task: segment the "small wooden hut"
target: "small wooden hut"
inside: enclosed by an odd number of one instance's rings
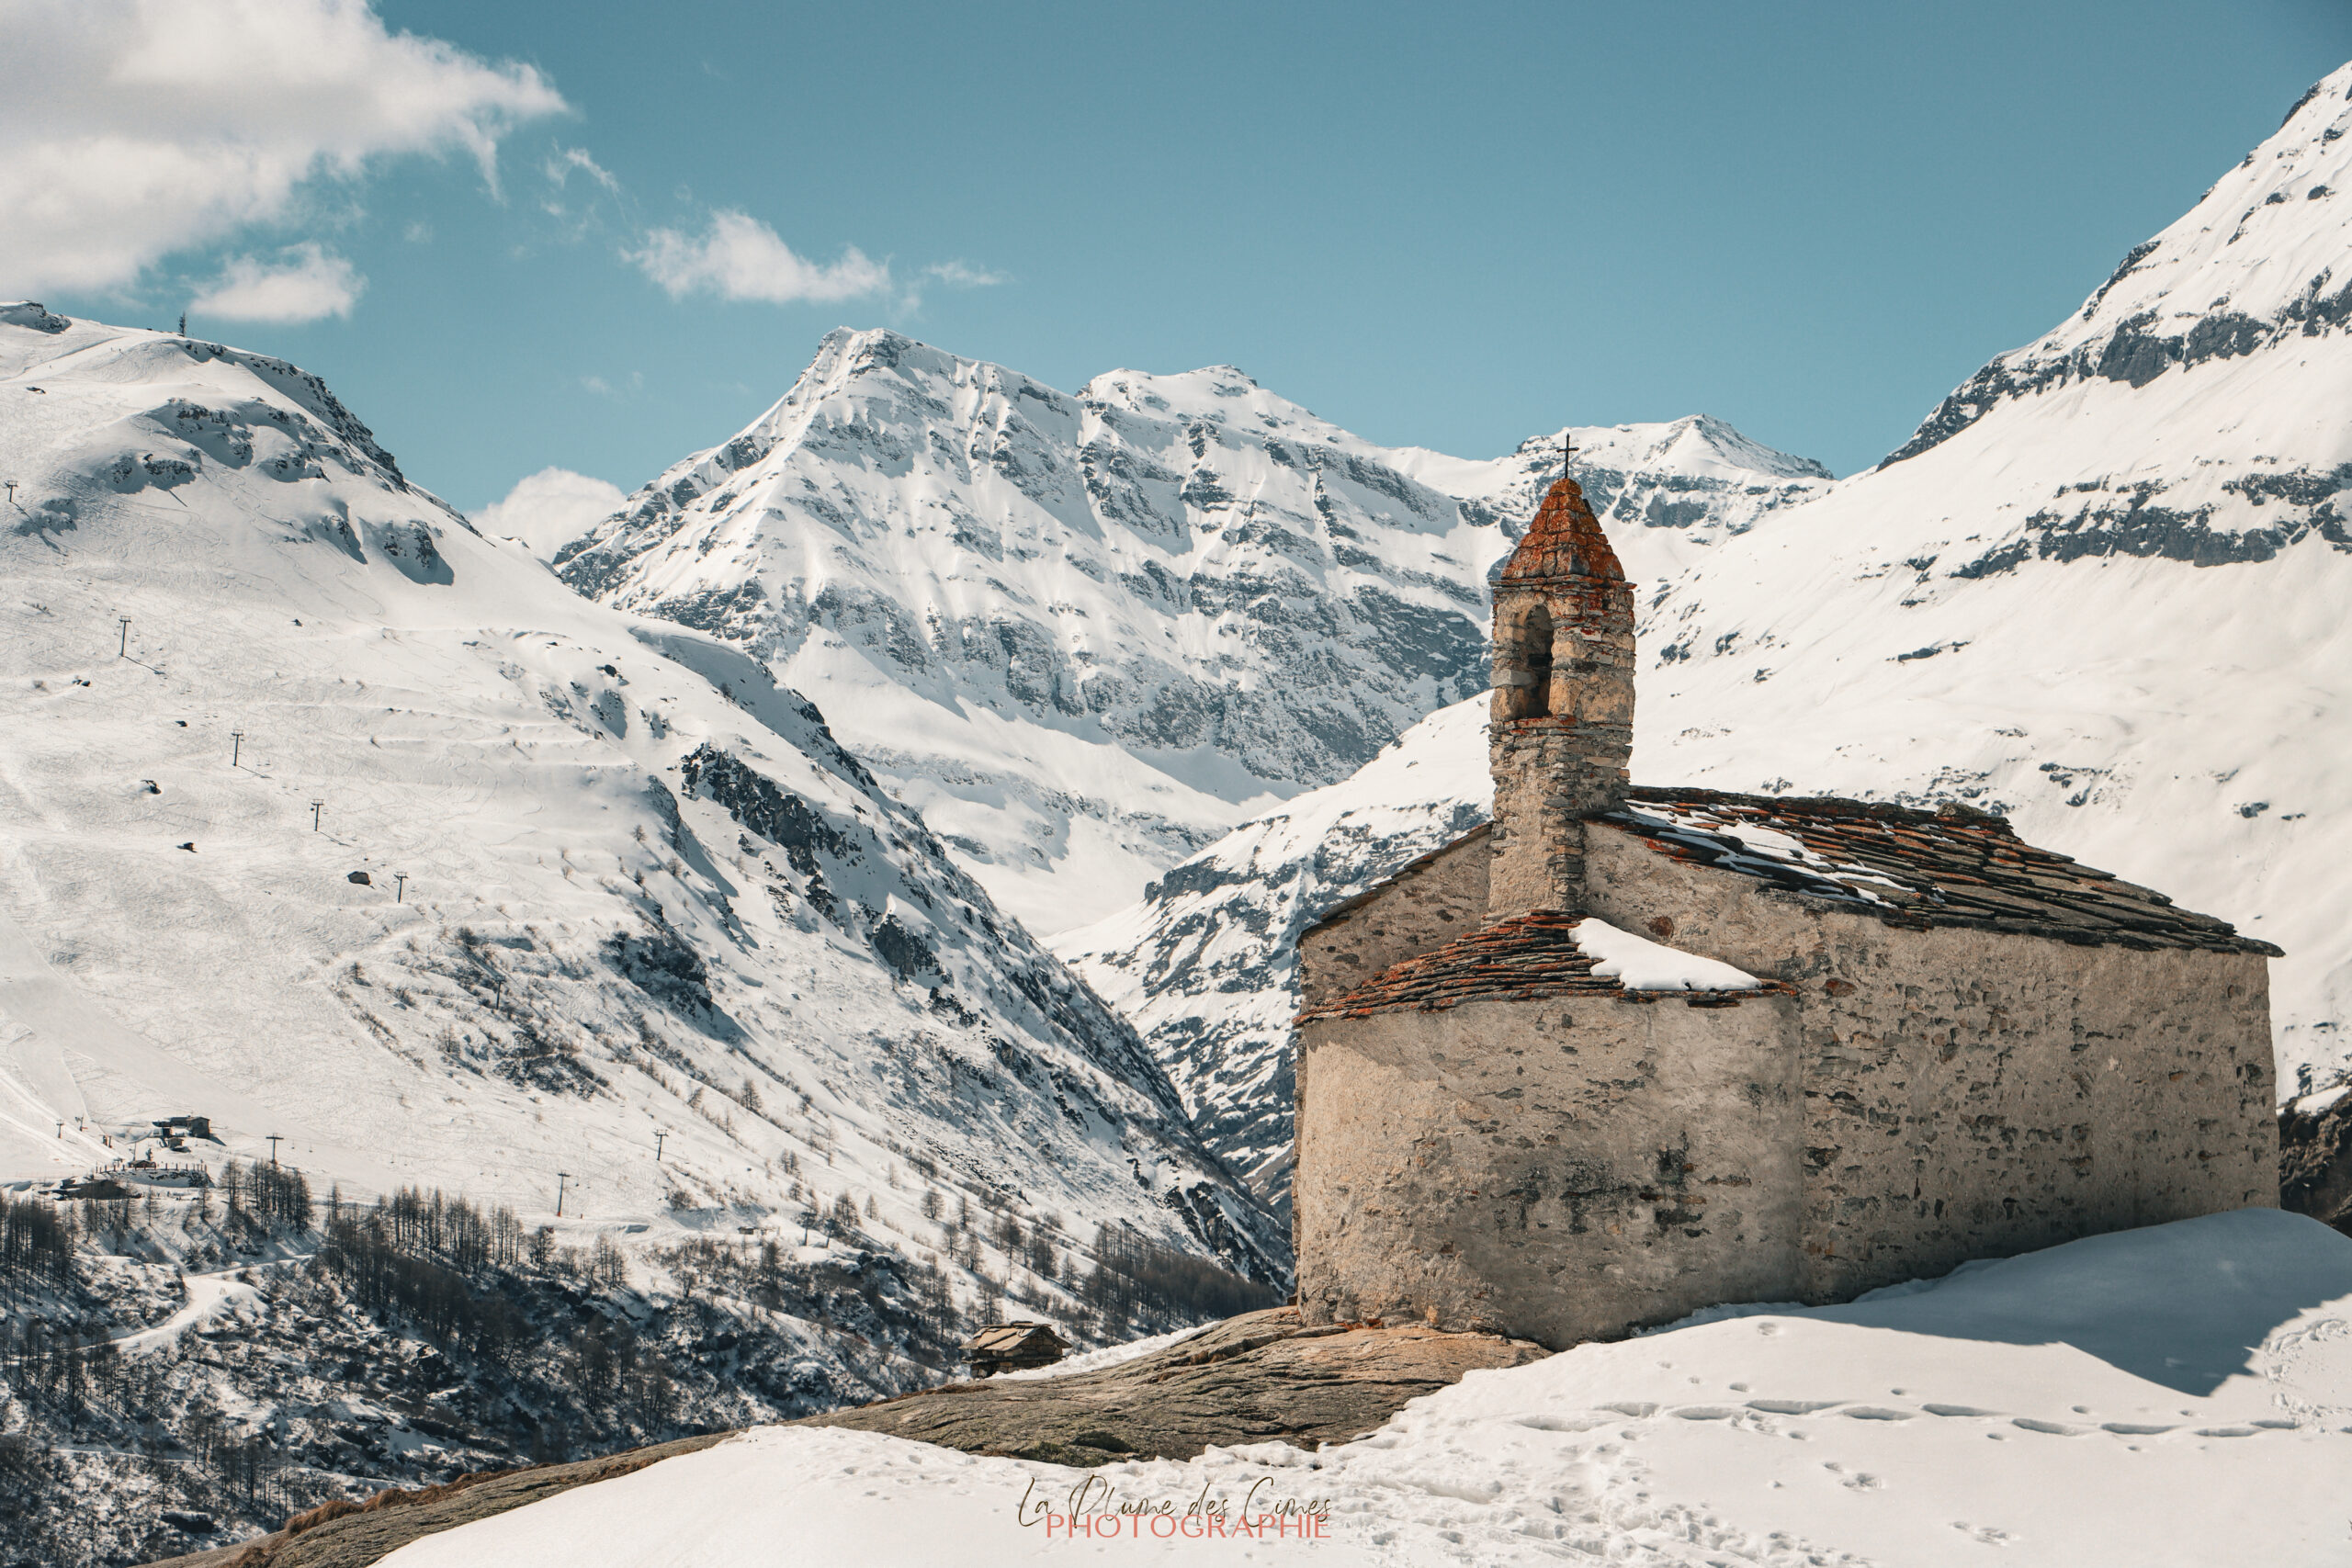
[[[983,1325],[959,1347],[976,1377],[987,1377],[1000,1371],[1031,1369],[1054,1364],[1067,1354],[1069,1347],[1050,1326],[1040,1323],[1025,1321]]]

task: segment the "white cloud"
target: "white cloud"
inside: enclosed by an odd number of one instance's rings
[[[649,231],[643,248],[624,254],[674,299],[700,291],[732,300],[757,300],[775,303],[836,301],[887,293],[891,286],[888,264],[874,262],[854,247],[847,248],[837,261],[822,265],[801,259],[771,228],[740,211],[722,209],[713,214],[707,233],[696,239],[671,228]]]
[[[997,286],[1011,281],[1009,275],[989,269],[976,268],[959,259],[933,265],[924,269],[925,275],[937,279],[952,287],[971,288]]]
[[[243,321],[306,322],[330,316],[346,317],[366,282],[345,257],[325,252],[315,243],[288,247],[278,262],[266,262],[248,254],[231,259],[220,276],[192,300],[188,309],[198,315]]]
[[[7,0],[0,6],[0,57],[9,62],[0,105],[0,293],[124,287],[162,256],[294,216],[305,186],[321,179],[355,179],[382,157],[462,152],[473,157],[495,191],[497,140],[514,124],[566,108],[556,90],[528,64],[485,62],[440,40],[390,31],[364,0]]]
[[[547,178],[560,187],[565,185],[571,174],[577,172],[587,175],[609,193],[617,196],[621,190],[617,179],[595,162],[584,149],[562,147],[560,143],[542,165]]]
[[[626,492],[607,481],[551,466],[521,479],[504,499],[475,512],[472,521],[490,536],[517,537],[542,558],[550,558],[560,546],[587,533],[595,525],[620,509]]]

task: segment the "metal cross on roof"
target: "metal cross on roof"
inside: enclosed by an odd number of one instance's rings
[[[1564,432],[1564,467],[1572,462],[1575,451],[1573,430]]]

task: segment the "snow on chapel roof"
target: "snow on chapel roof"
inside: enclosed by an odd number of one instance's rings
[[[1664,994],[1682,994],[1692,1006],[1722,1005],[1789,988],[1783,982],[1757,979],[1725,964],[1652,942],[1576,911],[1540,909],[1485,926],[1427,953],[1393,964],[1363,986],[1301,1011],[1298,1022],[1400,1010],[1436,1010],[1480,1000],[1513,1000],[1575,994],[1647,1000]]]

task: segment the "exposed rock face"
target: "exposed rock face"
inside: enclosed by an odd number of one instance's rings
[[[2280,1207],[2309,1215],[2352,1235],[2352,1095],[2340,1093],[2287,1106],[2280,1113]]]
[[[1190,1459],[1208,1447],[1280,1439],[1305,1447],[1349,1441],[1378,1428],[1408,1401],[1450,1385],[1473,1370],[1523,1365],[1547,1354],[1537,1345],[1490,1335],[1445,1333],[1423,1325],[1332,1324],[1302,1328],[1296,1307],[1247,1314],[1158,1353],[1101,1371],[1047,1379],[970,1382],[801,1420],[795,1425],[847,1427],[928,1441],[967,1451],[1003,1454],[1081,1467],[1140,1458]]]

